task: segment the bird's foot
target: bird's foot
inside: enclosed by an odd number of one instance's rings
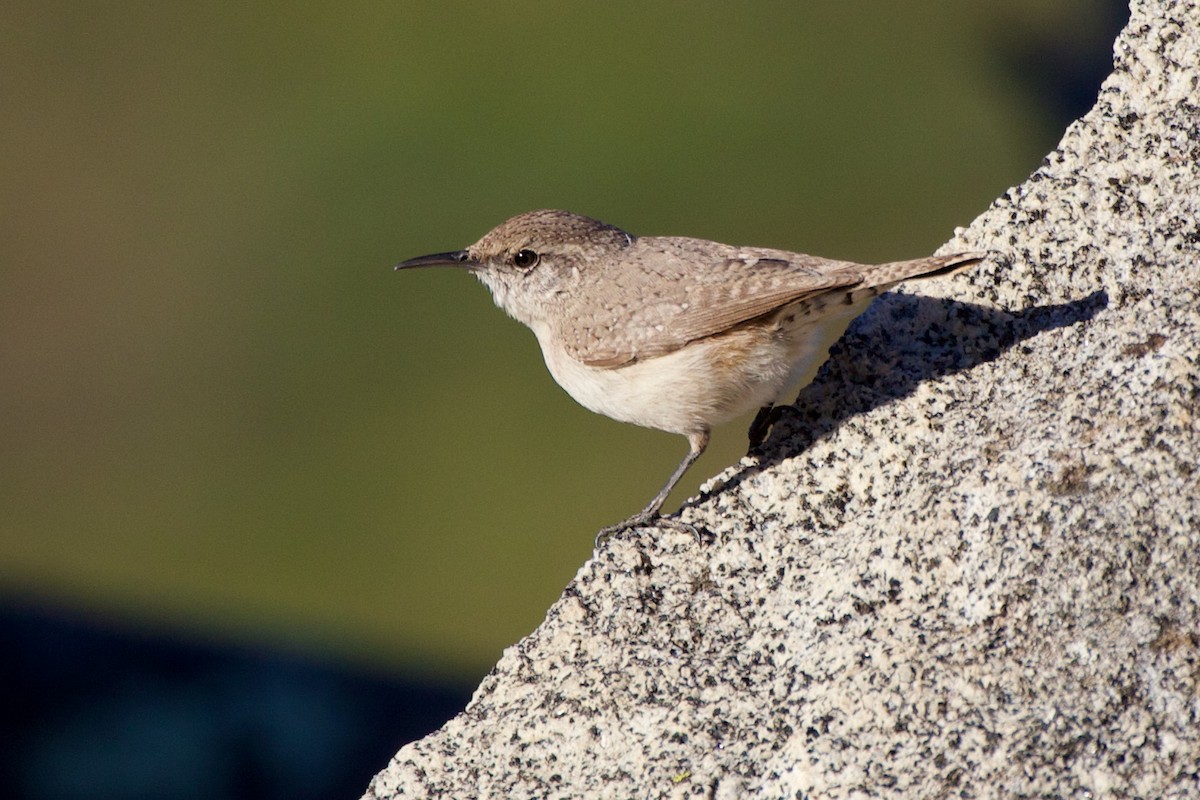
[[[596,535],[595,544],[597,548],[614,535],[635,528],[650,527],[667,528],[690,534],[696,539],[697,543],[702,545],[714,538],[711,532],[673,517],[660,516],[657,512],[644,510],[619,523],[604,528]]]

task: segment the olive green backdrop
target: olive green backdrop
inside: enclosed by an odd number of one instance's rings
[[[644,234],[688,235],[869,261],[926,255],[1037,166],[1064,123],[1017,65],[1087,47],[1096,33],[1087,3],[841,2],[256,4],[9,4],[0,33],[0,376],[0,593],[161,630],[318,650],[380,669],[477,675],[534,625],[589,554],[595,531],[643,506],[686,450],[682,438],[614,423],[579,408],[548,377],[532,335],[493,307],[485,289],[463,273],[392,273],[401,258],[464,246],[509,215],[539,207],[566,207]],[[744,452],[744,424],[723,427],[671,506]]]

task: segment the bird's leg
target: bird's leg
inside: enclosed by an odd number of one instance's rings
[[[622,522],[603,528],[596,537],[595,543],[597,547],[608,537],[625,530],[646,525],[652,522],[656,524],[690,532],[701,542],[703,538],[696,527],[675,519],[659,517],[659,511],[669,495],[687,471],[705,450],[709,442],[710,433],[707,429],[700,432],[687,434],[689,445],[689,451],[664,486],[650,502],[640,511]]]
[[[749,450],[751,452],[761,445],[766,438],[775,419],[774,408],[773,404],[768,404],[759,409],[748,430]]]
[[[772,427],[787,415],[796,413],[795,405],[777,405],[769,404],[763,406],[754,417],[754,422],[750,422],[750,428],[746,435],[750,440],[750,445],[746,451],[746,455],[754,456],[757,449],[766,441]]]

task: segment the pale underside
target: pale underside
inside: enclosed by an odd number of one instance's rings
[[[802,301],[787,306],[762,324],[742,325],[721,334],[697,339],[662,356],[628,361],[621,367],[598,367],[582,363],[555,342],[542,325],[534,326],[548,368],[556,381],[583,407],[614,419],[655,429],[686,435],[705,431],[743,414],[779,401],[789,392],[810,382],[834,343],[874,296],[865,294],[852,304],[839,303],[830,314],[813,313],[812,302]]]

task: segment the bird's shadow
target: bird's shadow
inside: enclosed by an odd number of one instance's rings
[[[850,418],[910,395],[924,381],[965,370],[997,358],[1001,353],[1044,332],[1088,321],[1108,305],[1108,294],[1101,289],[1079,300],[1010,312],[959,301],[895,293],[882,295],[831,349],[830,356],[813,381],[801,391],[762,446],[752,451],[757,460],[683,506],[697,505],[708,496],[732,488],[761,471],[799,454]]]

